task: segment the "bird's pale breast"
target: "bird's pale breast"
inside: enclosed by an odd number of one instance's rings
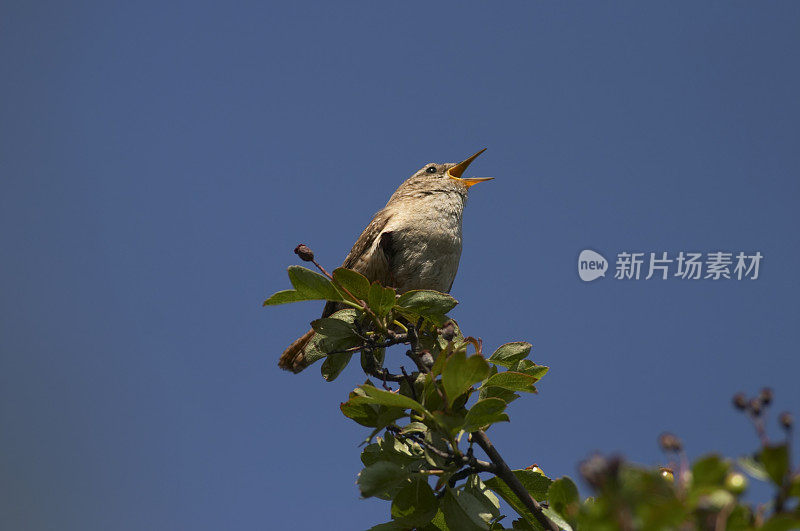
[[[430,289],[445,292],[450,290],[458,268],[462,247],[462,216],[464,204],[464,198],[456,194],[433,194],[418,198],[411,203],[403,202],[402,207],[395,210],[383,232],[392,232],[392,245],[394,253],[390,262],[390,269],[394,286],[402,292],[414,289]]]

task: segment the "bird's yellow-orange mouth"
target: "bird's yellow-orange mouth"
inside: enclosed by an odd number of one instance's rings
[[[447,170],[447,175],[452,178],[460,182],[466,186],[470,187],[478,183],[493,179],[492,177],[480,178],[460,178],[463,173],[471,163],[473,161],[486,150],[485,148]]]

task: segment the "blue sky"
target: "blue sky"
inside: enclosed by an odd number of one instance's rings
[[[510,406],[512,422],[492,430],[493,440],[513,467],[538,463],[550,476],[576,475],[575,465],[592,451],[619,452],[646,465],[663,462],[655,440],[663,429],[679,434],[693,457],[714,449],[736,456],[756,448],[754,430],[728,406],[732,393],[773,386],[779,408],[800,413],[798,299],[800,143],[800,6],[793,2],[651,3],[272,3],[150,2],[7,3],[0,18],[0,245],[0,477],[0,524],[13,529],[165,529],[364,528],[388,519],[388,503],[359,499],[355,484],[364,429],[342,417],[337,406],[363,377],[354,365],[329,385],[315,368],[297,377],[277,370],[277,356],[321,311],[316,303],[261,309],[261,300],[288,285],[284,269],[297,261],[291,249],[303,241],[331,268],[339,264],[364,226],[403,180],[427,162],[455,162],[487,146],[468,174],[497,178],[474,188],[464,217],[464,253],[452,293],[461,303],[453,313],[467,333],[482,337],[488,350],[513,339],[533,342],[535,361],[552,367],[538,394]],[[759,251],[765,255],[757,281],[578,279],[575,259],[587,247],[613,260],[618,252]]]

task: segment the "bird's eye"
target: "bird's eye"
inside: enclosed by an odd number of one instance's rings
[[[435,166],[431,166],[426,169],[427,174],[428,173],[436,173],[437,170]]]

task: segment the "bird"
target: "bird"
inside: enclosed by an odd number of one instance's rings
[[[463,173],[474,160],[484,152],[485,148],[458,163],[427,163],[399,186],[390,198],[385,207],[376,213],[355,243],[343,263],[343,267],[353,270],[363,275],[371,282],[377,281],[382,285],[394,288],[400,294],[417,288],[450,293],[456,275],[462,250],[462,215],[467,200],[469,187],[494,178],[463,178]],[[308,366],[304,352],[315,332],[311,329],[291,344],[280,357],[278,366],[297,374]],[[336,303],[328,301],[321,317],[328,317],[342,307]]]

